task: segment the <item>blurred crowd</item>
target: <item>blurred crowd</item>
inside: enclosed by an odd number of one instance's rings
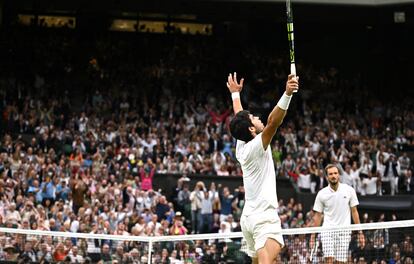
[[[241,176],[242,172],[234,156],[235,143],[228,131],[228,124],[232,114],[230,98],[224,84],[227,71],[237,69],[247,80],[241,97],[245,106],[264,120],[283,90],[287,75],[285,58],[271,50],[247,47],[238,56],[228,53],[233,47],[213,37],[163,36],[142,35],[131,37],[108,35],[91,40],[68,33],[30,32],[2,32],[0,76],[0,136],[0,225],[27,229],[91,233],[151,236],[214,232],[223,233],[241,230],[238,223],[244,201],[243,185],[233,191],[225,186],[191,182],[186,175],[197,174],[227,176]],[[295,98],[284,124],[279,130],[272,145],[273,156],[279,177],[293,178],[300,191],[314,193],[327,185],[322,168],[328,163],[338,163],[342,166],[341,181],[351,185],[362,195],[373,195],[414,193],[411,162],[408,154],[413,150],[414,113],[410,100],[402,98],[398,103],[382,100],[366,89],[360,89],[364,84],[363,80],[333,67],[325,68],[300,63],[301,90]],[[99,253],[104,264],[114,260],[141,263],[140,245],[127,246],[112,242],[46,238],[23,239],[16,237],[2,237],[2,244],[16,254],[1,253],[0,259],[29,257],[33,260],[63,261],[69,257],[83,263],[88,254]],[[229,248],[225,242],[220,248],[216,244],[178,248],[160,252],[160,259],[166,258],[207,255],[225,259]],[[304,211],[300,203],[281,201],[279,209],[283,228],[307,227],[312,213]],[[172,172],[182,175],[173,196],[167,198],[153,183],[153,176]],[[129,260],[118,260],[124,256]]]

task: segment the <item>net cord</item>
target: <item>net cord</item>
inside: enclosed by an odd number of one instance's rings
[[[155,242],[177,241],[196,240],[236,238],[242,238],[243,236],[242,232],[220,233],[214,233],[190,235],[158,236],[153,237],[139,236],[112,235],[106,234],[78,233],[55,231],[34,230],[10,228],[6,228],[0,227],[0,233],[11,233],[29,235],[63,237],[110,240],[122,241]],[[384,229],[401,228],[414,227],[414,220],[399,220],[401,221],[380,222],[376,223],[354,224],[346,226],[320,227],[299,228],[283,229],[281,231],[282,235],[293,235],[319,233],[330,231],[352,231],[365,230]]]

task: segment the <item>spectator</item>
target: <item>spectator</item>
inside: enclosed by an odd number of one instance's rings
[[[84,263],[85,261],[83,256],[79,254],[78,253],[78,248],[77,246],[73,246],[68,256],[70,257],[70,262],[73,263]]]
[[[194,170],[192,165],[188,160],[187,156],[184,156],[182,161],[180,162],[179,167],[179,172],[185,174],[194,173]]]
[[[177,214],[175,218],[174,219],[171,229],[170,234],[173,235],[183,235],[187,234],[187,230],[183,225],[182,219],[180,214]]]
[[[233,206],[235,206],[234,201],[234,197],[230,192],[228,187],[224,187],[221,194],[219,191],[221,208],[220,213],[220,222],[223,222],[228,216],[232,214],[233,210]]]
[[[367,263],[371,263],[373,254],[372,255],[371,248],[367,245],[366,240],[366,238],[364,234],[359,233],[357,236],[357,247],[352,253],[352,257],[354,262],[358,262],[359,260],[363,258]]]
[[[68,250],[65,250],[64,245],[63,243],[59,243],[56,247],[53,253],[53,257],[54,261],[63,261],[68,254]]]
[[[208,233],[212,231],[213,223],[213,205],[214,197],[212,194],[211,196],[209,191],[205,190],[203,194],[203,197],[201,201],[201,224],[200,222],[201,228],[201,232],[199,233]]]
[[[412,194],[414,194],[414,180],[412,174],[412,170],[410,169],[408,169],[405,174],[405,176],[403,180],[402,185],[403,193]]]
[[[127,256],[124,252],[123,246],[119,245],[116,247],[116,251],[115,253],[112,257],[112,261],[117,261],[117,263],[123,263],[127,262]]]
[[[298,186],[300,191],[303,192],[310,193],[311,191],[311,176],[308,169],[305,167],[306,168],[302,168],[301,171],[299,171],[297,172],[298,176]]]
[[[398,162],[400,165],[400,171],[402,176],[406,176],[405,175],[408,169],[410,169],[411,165],[411,161],[407,154],[407,152],[405,152],[398,158]]]
[[[141,186],[142,190],[147,191],[154,188],[153,187],[152,181],[155,173],[155,169],[153,165],[152,161],[150,158],[147,160],[148,162],[144,167],[140,169],[141,182]]]
[[[51,252],[50,245],[49,247],[47,243],[43,243],[40,245],[40,249],[37,253],[37,259],[39,262],[40,263],[50,263],[54,260],[53,259]]]
[[[157,214],[153,214],[152,217],[151,221],[146,225],[152,230],[154,234],[158,234],[159,232],[160,227],[161,229],[161,224],[158,220],[158,216]]]
[[[372,177],[372,173],[369,173],[367,177],[362,180],[362,185],[361,194],[364,195],[376,195],[378,191],[377,188],[379,182],[379,178],[377,177]]]
[[[195,186],[194,190],[192,191],[190,195],[191,207],[191,213],[192,233],[198,233],[201,231],[202,225],[201,227],[202,221],[201,217],[202,200],[204,196],[204,193],[205,187],[203,182],[199,181]]]
[[[77,214],[80,208],[84,205],[85,197],[85,196],[87,192],[87,187],[85,183],[82,178],[80,178],[77,174],[77,178],[76,178],[72,180],[72,184],[71,191],[72,189],[73,207],[74,213]]]
[[[292,158],[290,154],[288,154],[286,158],[282,163],[281,168],[282,175],[287,178],[293,177],[293,178],[296,182],[297,177],[295,173],[294,175],[294,172],[296,168],[296,164],[294,160]]]
[[[155,212],[159,220],[164,220],[167,218],[167,214],[170,210],[170,208],[168,204],[165,196],[161,196],[159,199],[158,203],[157,203],[155,208]]]
[[[32,247],[32,243],[31,241],[27,241],[24,245],[24,251],[19,255],[18,259],[25,262],[36,262],[37,260],[36,254],[35,253]]]
[[[19,225],[17,224],[21,221],[21,217],[20,214],[16,209],[16,205],[15,203],[11,203],[8,208],[10,208],[9,209],[6,214],[6,219],[5,217],[6,222],[9,222],[13,224],[14,225]]]
[[[324,170],[322,169],[313,168],[312,181],[311,185],[311,189],[312,193],[316,193],[320,190],[327,186],[328,184],[327,180],[324,174]],[[313,186],[313,190],[312,188]]]
[[[179,207],[178,210],[183,212],[184,217],[189,218],[191,215],[191,203],[190,198],[191,192],[190,194],[188,183],[184,183],[183,186],[183,187],[178,193],[177,203]]]
[[[354,184],[354,180],[351,174],[351,167],[348,163],[345,167],[345,169],[340,176],[340,179],[341,183],[344,183],[354,188],[355,190],[356,186]]]
[[[381,182],[389,182],[390,188],[390,194],[393,195],[397,192],[398,194],[398,190],[397,185],[398,187],[399,174],[400,168],[399,163],[394,154],[390,154],[388,159],[385,162],[384,177]]]
[[[110,254],[110,248],[108,244],[104,244],[102,247],[101,256],[99,263],[102,264],[107,264],[112,263],[112,256]]]

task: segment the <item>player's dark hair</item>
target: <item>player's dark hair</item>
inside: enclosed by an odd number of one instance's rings
[[[253,137],[249,129],[250,127],[254,126],[250,118],[250,112],[246,110],[245,110],[238,112],[232,120],[230,124],[230,131],[233,137],[239,140],[241,140],[245,142],[248,142],[253,139]]]
[[[337,169],[340,174],[340,170],[338,166],[334,164],[328,164],[325,168],[325,175],[327,176],[328,175],[327,171],[329,171],[327,170],[333,168],[337,168]]]

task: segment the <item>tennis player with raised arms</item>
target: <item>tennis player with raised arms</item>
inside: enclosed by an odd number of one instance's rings
[[[248,250],[248,255],[252,257],[253,263],[268,264],[273,263],[276,259],[284,243],[281,233],[281,225],[277,210],[278,204],[276,189],[276,177],[270,143],[278,128],[282,123],[291,100],[293,92],[299,89],[298,78],[293,75],[289,75],[286,85],[286,89],[283,95],[278,102],[269,115],[266,126],[262,122],[257,116],[252,115],[249,111],[243,110],[240,98],[240,93],[243,87],[244,78],[237,82],[236,73],[228,75],[227,87],[231,93],[233,103],[233,107],[235,116],[230,123],[230,130],[233,137],[237,139],[236,153],[236,157],[240,164],[243,172],[243,180],[245,191],[245,197],[246,201],[240,222],[244,238],[246,239]]]
[[[314,226],[320,226],[323,213],[323,226],[333,227],[336,226],[346,226],[351,224],[351,214],[354,224],[360,224],[359,214],[356,206],[359,204],[355,190],[351,186],[339,182],[340,173],[339,172],[339,168],[333,164],[326,165],[325,172],[329,185],[319,191],[316,197],[313,209],[314,211],[314,217],[313,222]],[[322,247],[325,263],[347,263],[349,245],[351,238],[351,231],[331,231],[329,232],[322,232],[321,237]],[[312,249],[315,242],[315,234],[311,235],[310,245]]]

